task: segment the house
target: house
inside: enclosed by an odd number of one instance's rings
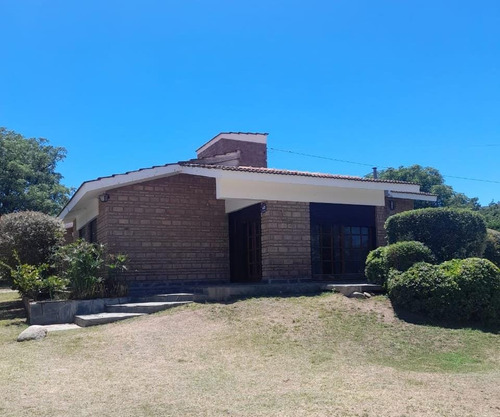
[[[69,228],[70,239],[82,238],[106,244],[111,253],[127,253],[131,265],[124,278],[133,286],[160,285],[185,286],[241,282],[267,282],[284,279],[310,280],[358,277],[363,274],[366,256],[370,250],[385,243],[384,223],[389,215],[412,209],[415,200],[436,201],[436,196],[421,192],[418,184],[348,176],[267,168],[267,133],[228,132],[217,135],[198,149],[196,159],[137,170],[84,182],[59,215]]]

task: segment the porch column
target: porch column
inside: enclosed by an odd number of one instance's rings
[[[384,226],[385,222],[389,216],[406,211],[414,209],[414,201],[407,199],[398,199],[385,197],[385,206],[376,206],[375,209],[376,240],[376,247],[385,246],[387,243],[386,233]]]

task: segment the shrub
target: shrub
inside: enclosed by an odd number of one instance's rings
[[[22,295],[34,300],[38,300],[41,298],[48,298],[52,299],[66,288],[67,281],[54,275],[49,275],[49,264],[42,264],[38,266],[24,264],[20,264],[11,270],[11,275],[13,283],[13,288],[19,291]]]
[[[55,256],[55,262],[60,275],[69,282],[69,288],[71,292],[71,298],[83,299],[110,296],[120,296],[126,294],[126,287],[117,280],[117,275],[122,271],[126,269],[125,265],[126,259],[126,255],[106,255],[105,247],[101,244],[95,244],[89,243],[83,240],[78,241],[68,245],[59,248]]]
[[[65,230],[62,221],[48,215],[37,212],[28,211],[4,215],[0,219],[0,261],[9,266],[10,268],[4,266],[0,272],[1,275],[8,279],[11,278],[11,271],[19,264],[27,264],[36,266],[49,262],[49,259],[55,248],[63,243]],[[17,253],[17,260],[15,253]]]
[[[433,265],[426,263],[418,263],[405,272],[392,274],[388,282],[389,295],[395,307],[400,307],[412,312],[421,314],[434,319],[441,319],[458,322],[479,322],[483,324],[500,324],[500,269],[488,260],[475,258],[450,260],[439,265]]]
[[[469,210],[445,208],[427,208],[399,213],[388,218],[385,225],[389,243],[395,243],[401,241],[415,240],[424,243],[432,252],[438,262],[457,258],[461,259],[471,257],[482,256],[486,234],[486,226],[482,216]]]
[[[386,257],[386,247],[380,247],[376,249],[371,251],[370,251],[367,257],[365,267],[365,275],[368,281],[369,282],[380,285],[385,285],[389,271],[389,268]]]
[[[389,267],[401,271],[405,271],[407,270],[416,263],[421,262],[426,262],[431,263],[434,261],[434,257],[430,249],[422,243],[417,241],[403,241],[386,246],[386,256]]]
[[[423,243],[414,241],[405,241],[396,243],[383,247],[378,248],[370,252],[367,258],[366,263],[365,274],[368,281],[374,283],[385,286],[391,269],[401,271],[405,271],[418,262],[433,262],[434,258],[432,252]]]
[[[493,262],[496,266],[500,267],[500,232],[492,229],[488,229],[487,231],[486,246],[483,255],[483,257]]]

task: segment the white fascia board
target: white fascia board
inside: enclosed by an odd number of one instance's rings
[[[218,178],[216,181],[216,195],[218,199],[235,199],[265,201],[269,200],[282,201],[307,202],[344,204],[376,206],[385,206],[385,195],[383,190],[372,190],[366,189],[325,186],[315,186],[304,184],[279,184],[267,182],[245,181],[230,179]]]
[[[368,181],[360,181],[348,179],[324,178],[295,175],[286,175],[266,173],[255,173],[243,171],[235,171],[212,168],[184,167],[184,173],[188,173],[194,175],[235,180],[238,180],[243,182],[248,181],[263,183],[286,184],[294,184],[342,188],[351,188],[373,190],[380,190],[384,191],[390,189],[394,191],[411,192],[419,193],[421,187],[417,184],[403,184]]]
[[[85,210],[85,207],[77,207],[88,204],[87,199],[98,198],[98,195],[108,190],[134,184],[148,180],[164,177],[182,172],[182,168],[177,164],[170,165],[145,169],[124,174],[120,174],[110,177],[106,177],[98,180],[87,182],[83,184],[58,216],[58,218],[63,219],[65,222],[74,220],[75,216],[67,217],[73,210]]]
[[[220,140],[225,139],[255,143],[263,144],[267,144],[267,134],[245,133],[221,133],[202,146],[196,151],[198,155]]]
[[[428,195],[424,194],[406,193],[402,192],[397,192],[392,190],[387,192],[387,197],[397,198],[402,199],[407,199],[433,202],[437,201],[437,196]]]

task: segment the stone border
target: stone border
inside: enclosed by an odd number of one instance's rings
[[[111,298],[104,298],[84,300],[51,300],[35,302],[23,297],[24,306],[27,313],[27,320],[30,325],[43,325],[56,324],[73,323],[76,315],[96,314],[105,311],[106,304],[116,304],[127,303],[133,300],[129,297]]]

